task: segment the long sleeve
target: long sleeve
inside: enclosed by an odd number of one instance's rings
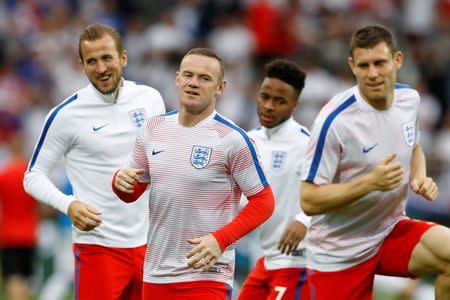
[[[263,190],[252,196],[248,196],[248,203],[236,217],[233,221],[213,233],[214,236],[218,241],[222,251],[232,243],[236,241],[259,226],[271,216],[273,212],[275,203],[273,193],[270,186],[266,186]]]
[[[71,138],[68,132],[70,129],[68,122],[63,122],[58,114],[61,109],[72,101],[77,97],[72,97],[58,106],[49,113],[44,124],[43,129],[36,146],[27,170],[24,177],[24,185],[25,191],[40,202],[50,206],[66,214],[71,202],[75,199],[74,196],[65,195],[52,182],[49,177],[50,172],[54,169],[57,163],[59,162],[71,143]]]

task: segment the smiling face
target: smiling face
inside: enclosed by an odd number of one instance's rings
[[[389,108],[393,100],[394,90],[394,86],[397,79],[397,72],[401,67],[403,59],[403,54],[397,50],[394,54],[384,41],[371,48],[355,48],[352,53],[352,56],[348,58],[348,62],[353,73],[356,77],[358,84],[359,90],[363,98],[371,105],[378,109],[385,109]]]
[[[119,53],[114,40],[109,34],[105,34],[103,37],[93,40],[84,40],[79,47],[83,58],[80,62],[88,78],[95,88],[103,94],[109,94],[113,93],[117,97],[118,90],[121,84],[123,68],[127,65],[127,54],[125,50],[121,53]]]
[[[219,61],[212,57],[194,54],[191,54],[184,57],[176,74],[176,84],[178,91],[180,103],[180,113],[186,113],[190,115],[197,115],[202,117],[206,117],[214,111],[216,97],[222,93],[226,84],[221,78],[221,69]]]
[[[298,94],[291,85],[279,79],[275,78],[266,77],[261,85],[257,103],[257,108],[260,124],[267,128],[271,128],[280,124],[290,118],[298,103]]]

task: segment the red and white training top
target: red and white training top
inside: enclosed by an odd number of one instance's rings
[[[232,221],[237,215],[239,201],[242,193],[249,197],[269,188],[265,175],[256,154],[255,148],[245,132],[231,122],[215,112],[194,127],[184,127],[178,123],[178,110],[165,115],[149,119],[140,129],[130,162],[130,167],[146,169],[140,181],[150,183],[148,249],[145,260],[144,273],[144,282],[157,283],[172,283],[205,280],[219,281],[232,285],[235,257],[235,242],[228,246],[210,272],[202,272],[188,266],[186,256],[193,247],[186,240],[200,237],[217,231]]]
[[[374,256],[387,236],[399,220],[406,218],[405,211],[412,150],[419,142],[418,110],[420,98],[416,90],[407,85],[395,84],[393,105],[388,109],[383,111],[377,110],[367,103],[360,94],[357,86],[338,94],[325,105],[319,114],[312,128],[311,137],[306,156],[306,162],[302,171],[302,180],[311,182],[317,185],[348,182],[370,172],[391,153],[398,154],[393,162],[400,162],[404,171],[404,179],[399,187],[390,191],[375,191],[348,205],[325,214],[313,216],[307,235],[307,253],[308,267],[322,271],[333,271],[345,269],[361,263]]]

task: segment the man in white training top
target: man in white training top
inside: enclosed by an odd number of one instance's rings
[[[255,141],[262,162],[273,190],[275,198],[275,209],[273,215],[265,223],[260,226],[260,237],[261,245],[264,256],[259,259],[255,267],[248,276],[241,289],[238,300],[271,299],[309,299],[309,290],[305,287],[306,275],[306,259],[303,241],[310,218],[301,211],[299,199],[300,191],[300,176],[301,166],[309,139],[309,132],[306,128],[295,121],[292,116],[299,103],[299,97],[304,85],[306,75],[295,62],[283,59],[276,59],[265,65],[265,77],[261,85],[257,102],[258,116],[262,127],[247,133]]]
[[[91,84],[75,93],[53,109],[48,114],[25,176],[24,185],[27,192],[38,200],[68,215],[73,223],[73,249],[75,257],[74,291],[75,299],[141,299],[143,262],[146,249],[146,234],[148,227],[148,208],[144,199],[128,204],[119,201],[111,190],[111,174],[127,161],[138,130],[147,118],[164,113],[165,107],[160,93],[153,88],[125,80],[122,76],[123,69],[127,64],[127,52],[123,48],[120,34],[110,26],[96,24],[87,27],[80,36],[79,43],[80,62]],[[67,173],[73,188],[74,196],[64,195],[49,179],[48,175],[63,156]]]

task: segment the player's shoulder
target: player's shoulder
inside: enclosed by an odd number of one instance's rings
[[[157,89],[145,84],[136,81],[128,80],[124,80],[124,85],[126,93],[132,97],[137,97],[152,101],[158,100],[162,100],[162,97],[160,93]]]
[[[247,144],[250,140],[247,132],[237,125],[231,120],[218,113],[216,113],[213,118],[213,127],[217,132],[222,142],[241,144]]]
[[[394,93],[396,101],[403,102],[419,102],[420,100],[420,96],[417,90],[413,86],[405,84],[396,83],[394,87]]]
[[[329,122],[339,116],[349,114],[353,114],[354,110],[358,108],[356,104],[357,100],[355,95],[356,91],[356,87],[353,87],[337,94],[333,97],[323,106],[318,115],[316,121],[323,122]]]
[[[81,98],[81,90],[74,93],[68,97],[62,100],[49,111],[48,116],[50,118],[55,118],[56,116],[60,117],[61,116],[68,117],[73,111],[75,109],[80,106]]]
[[[145,128],[150,132],[155,129],[161,126],[164,126],[171,123],[174,123],[174,121],[177,117],[179,111],[178,110],[174,110],[166,113],[148,118],[145,122]]]
[[[302,125],[297,122],[295,122],[296,126],[295,127],[296,130],[295,131],[298,135],[299,133],[300,138],[303,139],[309,140],[311,134],[309,130],[309,129]]]
[[[247,130],[247,135],[252,138],[255,139],[259,138],[263,138],[264,136],[263,128],[262,126],[258,126],[258,127],[253,128],[248,131]]]

